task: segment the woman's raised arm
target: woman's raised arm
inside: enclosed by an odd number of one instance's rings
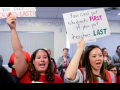
[[[28,65],[23,55],[20,41],[16,31],[16,17],[12,15],[10,14],[12,13],[8,13],[6,21],[9,27],[10,27],[11,33],[11,41],[14,53],[15,53],[15,59],[14,60],[15,68],[18,78],[20,78],[24,75],[27,70]]]
[[[81,38],[80,42],[77,43],[77,50],[69,65],[66,72],[66,78],[70,80],[74,80],[76,76],[79,64],[81,55],[82,55],[85,45],[85,41]]]

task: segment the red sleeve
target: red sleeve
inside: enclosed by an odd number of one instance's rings
[[[14,64],[13,60],[14,58],[14,53],[12,53],[10,57],[9,62],[10,63]]]
[[[53,83],[63,83],[62,79],[61,78],[58,74],[55,74],[55,82]]]
[[[115,79],[116,84],[118,80],[117,81],[117,77],[114,73]]]
[[[28,52],[24,51],[23,50],[23,54],[27,62],[31,61],[30,60],[30,56]]]
[[[20,83],[31,83],[29,75],[30,71],[28,70],[23,76],[20,80]]]
[[[31,61],[30,60],[30,56],[28,52],[27,53],[27,62]]]
[[[117,83],[120,83],[120,76],[118,76],[117,79]]]
[[[54,72],[56,75],[57,73],[57,66],[58,65],[54,64],[55,65]]]

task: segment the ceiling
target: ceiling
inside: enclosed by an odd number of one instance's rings
[[[120,13],[120,7],[36,7],[36,17],[34,18],[38,18],[43,19],[41,18],[46,19],[62,19],[63,18],[62,14],[65,13],[77,11],[83,10],[94,9],[100,8],[104,8],[104,11],[105,9],[106,15],[108,20],[120,20],[120,15],[117,14]]]

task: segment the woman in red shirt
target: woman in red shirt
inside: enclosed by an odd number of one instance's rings
[[[43,49],[39,49],[33,52],[33,54],[31,56],[29,64],[27,62],[25,59],[23,54],[22,53],[21,44],[19,38],[17,34],[16,27],[16,17],[14,16],[10,13],[7,14],[7,19],[6,21],[9,27],[10,27],[11,33],[11,39],[13,50],[15,54],[15,59],[14,61],[16,73],[18,78],[20,78],[20,83],[35,83],[33,82],[38,83],[63,83],[62,79],[56,74],[53,72],[52,67],[51,60],[47,51]]]

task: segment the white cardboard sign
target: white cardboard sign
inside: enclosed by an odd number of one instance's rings
[[[35,17],[36,15],[35,10],[36,12],[36,8],[34,7],[0,7],[0,19],[5,18],[6,18],[8,13],[11,12],[13,16],[14,15],[16,17]]]
[[[97,40],[95,39],[90,39],[85,41],[87,42],[85,43],[95,42]]]
[[[84,38],[85,41],[89,40],[88,41],[92,38],[93,39],[94,39],[110,35],[110,30],[108,22],[106,16],[104,9],[105,8],[100,8],[96,9],[92,9],[80,11],[78,11],[66,13],[63,14],[63,18],[65,23],[66,29],[68,34],[68,38],[70,43],[71,44],[79,42],[80,38]]]

